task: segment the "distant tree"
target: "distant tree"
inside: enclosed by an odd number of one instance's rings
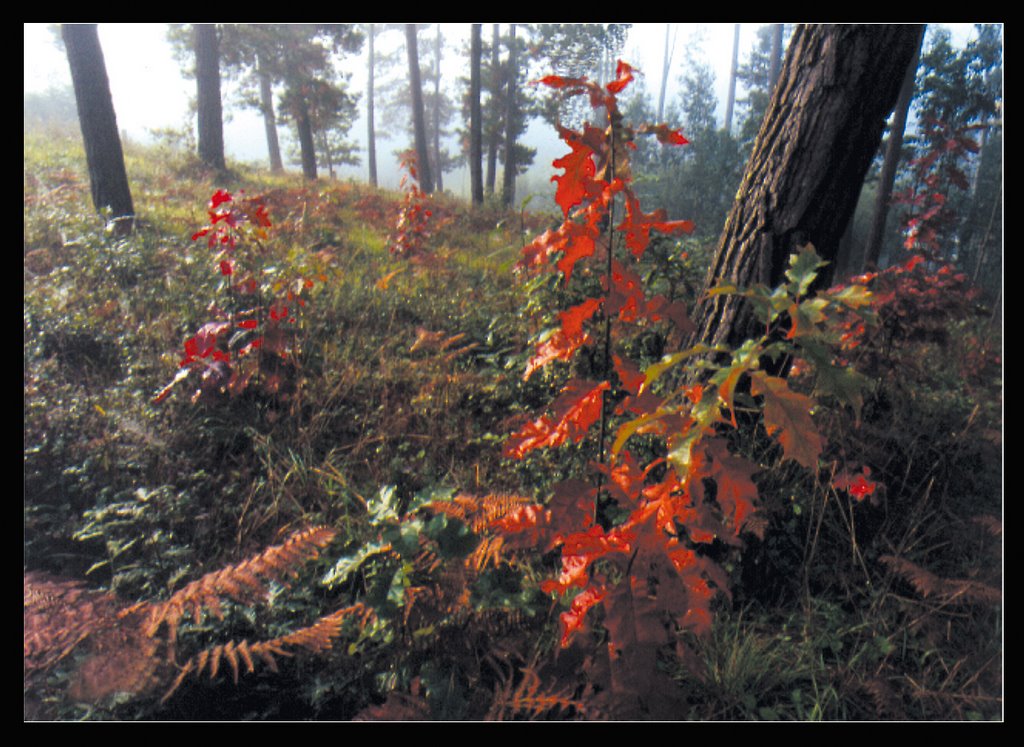
[[[101,212],[109,210],[115,229],[120,233],[130,232],[134,221],[134,208],[124,162],[123,153],[103,55],[96,24],[63,24],[61,30],[72,79],[89,174],[92,199],[95,208]]]
[[[667,86],[675,44],[675,34],[670,34],[672,31],[672,24],[665,24],[665,38],[662,69],[662,74],[658,102],[656,122],[659,123],[664,122],[664,111]]]
[[[378,186],[376,147],[375,112],[374,88],[375,84],[375,46],[376,24],[370,22],[367,26],[368,51],[367,66],[367,91],[366,95],[367,107],[367,144],[368,176],[370,185],[374,187]]]
[[[887,118],[895,104],[906,68],[920,43],[921,25],[801,25],[795,30],[780,73],[779,90],[787,93],[773,97],[751,154],[738,193],[723,230],[706,281],[708,286],[725,281],[745,288],[758,282],[772,288],[782,280],[790,253],[810,241],[825,261],[834,259],[840,239],[853,212],[865,176],[877,150]],[[738,344],[757,331],[759,323],[741,296],[719,295],[702,300],[693,316],[699,330],[695,337],[706,344]],[[823,284],[830,280],[827,270],[820,279]]]
[[[218,30],[214,24],[193,24],[193,38],[195,61],[195,76],[197,85],[198,143],[198,153],[201,161],[211,168],[221,171],[226,170],[224,151],[223,127],[220,76]]]
[[[55,127],[59,128],[72,127],[78,128],[78,118],[74,90],[71,86],[65,87],[52,87],[44,92],[25,92],[23,99],[24,129]]]
[[[452,123],[455,117],[457,108],[456,104],[446,88],[441,66],[445,46],[440,24],[434,24],[432,40],[420,47],[420,64],[428,151],[431,159],[431,173],[436,191],[444,189],[443,173],[451,171],[462,161],[462,155],[455,156],[446,148],[446,143],[452,132]],[[419,27],[420,31],[430,30],[425,28]]]
[[[771,50],[769,64],[769,90],[773,89],[777,83],[782,61],[784,24],[771,24]]]
[[[411,100],[411,110],[414,132],[414,138],[420,189],[429,195],[433,190],[433,181],[430,168],[430,160],[428,147],[420,70],[416,24],[406,24],[406,46],[409,68],[409,84]]]
[[[225,24],[222,30],[221,51],[224,67],[249,85],[243,89],[246,103],[261,109],[264,114],[272,166],[275,160],[276,121],[290,122],[295,127],[304,177],[317,178],[317,147],[333,147],[336,154],[349,151],[343,140],[354,118],[348,115],[354,104],[354,97],[347,92],[346,79],[337,73],[333,59],[336,54],[357,52],[361,47],[364,36],[354,24]],[[276,86],[280,89],[277,111],[268,95]],[[258,87],[259,96],[252,92]]]
[[[731,134],[735,99],[738,62],[738,56],[740,33],[740,24],[734,24],[734,34],[728,91],[728,96],[723,128],[726,132]]]
[[[959,262],[966,271],[973,271],[973,263],[967,255],[980,250],[972,244],[974,238],[983,234],[979,224],[987,224],[994,204],[1001,201],[1001,190],[991,181],[984,183],[989,189],[978,189],[984,185],[978,178],[990,133],[1001,127],[1002,81],[1002,28],[996,24],[980,24],[975,27],[975,37],[961,48],[954,48],[949,30],[934,26],[930,42],[922,52],[917,84],[918,91],[913,104],[916,120],[923,125],[909,137],[909,155],[913,160],[938,151],[943,151],[936,170],[943,178],[929,187],[944,194],[950,220],[940,233],[939,239],[949,260]],[[949,134],[970,138],[975,153],[959,151],[947,147]],[[988,162],[992,164],[994,154],[990,152]]]
[[[772,68],[773,52],[777,39],[778,25],[763,25],[758,28],[755,45],[750,51],[746,62],[738,67],[736,76],[747,94],[737,102],[746,109],[739,125],[737,136],[746,149],[750,147],[759,129],[774,88]],[[784,50],[786,42],[785,34],[787,29],[783,26],[783,38],[777,49]]]
[[[586,77],[599,81],[607,72],[608,64],[620,55],[631,24],[607,24],[577,23],[543,24],[530,26],[530,57],[536,68],[544,74],[554,74],[569,77]],[[568,99],[559,93],[551,92],[542,99],[541,116],[550,123],[560,122],[574,128],[592,117],[586,97],[575,96]]]
[[[516,74],[518,69],[517,60],[516,25],[510,23],[509,32],[509,58],[508,62],[509,74],[506,81],[507,88],[506,94],[504,165],[502,200],[503,205],[508,209],[512,206],[515,194],[516,158],[516,142],[517,136],[515,120],[518,109],[516,100],[517,96]]]
[[[895,108],[886,143],[884,159],[879,177],[868,236],[864,248],[860,269],[878,268],[885,226],[894,183],[902,152],[904,133],[915,88],[915,83],[920,51],[920,44],[906,70]]]
[[[469,165],[471,184],[471,204],[478,206],[483,204],[482,131],[481,84],[482,32],[481,24],[472,24],[471,31],[469,104]]]
[[[706,61],[700,34],[686,40],[682,75],[679,80],[679,94],[665,114],[672,126],[681,126],[689,142],[685,147],[666,149],[651,138],[637,138],[632,159],[636,191],[642,200],[664,207],[671,218],[692,220],[696,224],[694,237],[710,238],[718,236],[735,195],[742,169],[742,159],[737,140],[718,128],[715,114],[717,103],[714,73]],[[654,113],[650,105],[634,99],[629,101],[623,113],[633,122],[652,121]],[[635,94],[642,94],[646,90],[642,83],[636,83]]]
[[[492,27],[492,36],[490,54],[490,64],[485,77],[489,95],[488,115],[483,124],[487,145],[486,193],[490,195],[494,194],[496,181],[498,151],[501,134],[501,120],[496,102],[500,99],[500,93],[502,89],[503,73],[500,63],[500,41],[499,24],[495,23]]]
[[[273,93],[275,82],[274,62],[276,53],[273,26],[262,24],[222,24],[220,31],[220,49],[221,67],[226,76],[234,77],[240,84],[240,98],[243,105],[255,108],[262,114],[268,151],[268,158],[272,173],[279,173],[284,170]]]

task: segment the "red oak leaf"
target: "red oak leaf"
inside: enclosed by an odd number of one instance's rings
[[[570,153],[552,162],[554,167],[566,170],[563,176],[553,176],[551,180],[557,182],[555,201],[563,208],[563,214],[567,216],[572,208],[582,202],[586,196],[600,190],[594,178],[596,171],[596,165],[593,159],[593,150],[575,138],[568,137],[567,141],[571,149]]]
[[[585,617],[590,608],[599,603],[604,599],[607,593],[606,589],[602,587],[587,587],[573,599],[569,611],[561,614],[562,630],[561,646],[566,649],[570,644],[573,635],[583,627]]]
[[[764,396],[764,418],[766,429],[770,435],[778,434],[778,439],[783,448],[784,457],[793,459],[808,469],[815,469],[823,446],[822,439],[815,426],[811,414],[814,404],[811,398],[791,390],[785,379],[770,376],[761,370],[751,373],[751,393],[755,396]]]

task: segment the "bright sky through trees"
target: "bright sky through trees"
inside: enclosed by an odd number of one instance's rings
[[[161,128],[182,128],[193,120],[188,101],[195,96],[194,81],[184,78],[166,37],[166,24],[99,23],[99,34],[105,57],[119,127],[132,138],[144,142],[150,141],[149,130]],[[709,24],[672,24],[676,40],[666,100],[671,101],[677,88],[687,44],[698,42],[715,74],[720,120],[725,107],[733,34],[733,23]],[[25,92],[71,85],[65,53],[56,45],[48,24],[24,24]],[[255,111],[234,105],[231,86],[225,86],[225,147],[230,157],[245,161],[265,161],[267,157],[263,122]],[[622,57],[645,73],[648,95],[658,96],[665,39],[665,23],[639,23],[632,26]],[[463,48],[469,37],[469,23],[441,24],[448,48],[445,61],[448,86],[459,77],[468,76]],[[527,137],[543,137],[535,163],[545,164],[560,153],[559,144],[546,126],[532,127]],[[350,58],[340,68],[352,74],[350,85],[353,92],[365,93],[365,44],[362,54]],[[757,31],[757,24],[743,24],[741,32],[740,62],[746,58]],[[400,33],[380,36],[377,47],[386,52],[389,45],[402,44]],[[956,42],[966,38],[972,27],[968,24],[950,25]],[[366,129],[364,121],[356,121],[349,136],[361,143]],[[365,176],[365,165],[343,170],[342,176]],[[379,152],[387,159],[398,145],[386,142]],[[382,176],[382,186],[397,186],[397,170],[392,181]],[[290,135],[282,128],[283,139]]]

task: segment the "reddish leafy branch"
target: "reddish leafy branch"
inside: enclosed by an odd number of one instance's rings
[[[712,621],[712,601],[717,594],[729,595],[727,574],[705,551],[714,543],[739,547],[741,531],[763,532],[764,522],[755,520],[759,493],[753,478],[760,466],[730,451],[726,431],[735,427],[739,382],[750,382],[744,405],[759,407],[763,428],[780,444],[782,457],[815,471],[824,445],[811,417],[815,400],[759,368],[763,356],[790,355],[803,345],[819,351],[833,312],[856,312],[867,303],[868,292],[860,285],[810,298],[806,295],[822,263],[809,245],[791,259],[786,284],[778,289],[718,286],[710,292],[744,294],[764,318],[766,335],[728,352],[731,362],[712,368],[704,345],[673,353],[643,369],[623,352],[628,329],[663,326],[685,338],[694,328],[683,303],[660,296],[649,297],[638,267],[654,233],[673,234],[693,230],[691,221],[668,219],[664,211],[644,212],[630,186],[629,153],[636,135],[653,134],[666,145],[684,145],[686,137],[665,125],[630,127],[623,124],[616,97],[633,80],[633,68],[620,62],[617,79],[603,87],[581,78],[547,77],[538,82],[572,95],[584,95],[607,116],[607,126],[558,131],[571,150],[553,164],[564,172],[553,177],[565,221],[524,248],[520,270],[558,270],[568,286],[583,262],[596,262],[603,292],[559,313],[559,325],[541,337],[524,373],[526,379],[557,361],[570,361],[584,347],[605,343],[606,377],[601,382],[572,378],[546,412],[526,424],[506,442],[505,456],[520,459],[533,450],[580,442],[598,422],[601,427],[596,483],[572,479],[556,485],[544,516],[553,547],[561,550],[561,571],[542,585],[544,592],[574,595],[562,615],[562,646],[569,646],[593,609],[601,608],[608,638],[609,678],[605,685],[621,716],[648,716],[671,713],[667,684],[656,665],[660,648],[674,644],[683,661],[692,660],[679,632],[708,632]],[[613,444],[605,455],[605,423],[615,421]],[[649,456],[651,438],[660,443],[664,456]],[[705,374],[678,368],[698,360]],[[613,219],[616,200],[623,204],[621,221]],[[593,329],[604,321],[605,336]]]
[[[192,235],[193,242],[205,237],[209,249],[214,250],[212,260],[228,295],[226,306],[212,305],[214,318],[204,324],[186,340],[175,377],[153,399],[154,403],[162,402],[181,381],[199,379],[191,401],[223,395],[236,396],[255,385],[268,394],[281,395],[287,387],[298,350],[297,333],[299,316],[315,283],[311,278],[303,277],[287,280],[268,278],[262,260],[267,251],[264,245],[272,225],[267,208],[259,198],[234,197],[224,190],[218,190],[211,198],[208,210],[210,223]]]
[[[433,259],[433,254],[426,247],[435,227],[432,220],[433,212],[429,206],[428,197],[419,186],[418,177],[417,157],[415,151],[407,150],[400,155],[400,168],[405,172],[401,179],[401,187],[405,193],[403,204],[393,232],[390,251],[395,256],[419,263],[427,262]]]

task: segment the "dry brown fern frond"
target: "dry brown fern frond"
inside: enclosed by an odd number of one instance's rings
[[[863,683],[861,687],[870,697],[877,715],[881,718],[898,719],[905,717],[905,713],[900,697],[886,678],[882,676],[876,676]]]
[[[896,574],[905,580],[924,598],[934,598],[945,604],[998,604],[1003,597],[999,589],[973,579],[945,579],[906,559],[890,555],[884,555],[879,559]]]
[[[448,501],[435,501],[426,505],[427,508],[436,512],[450,515],[463,521],[477,534],[492,528],[500,520],[521,507],[536,504],[533,499],[525,496],[492,494],[477,496],[466,494],[457,494]]]
[[[299,566],[317,557],[320,550],[331,542],[337,533],[334,529],[320,526],[297,532],[281,545],[272,546],[244,561],[207,574],[185,586],[164,602],[152,605],[146,625],[146,635],[154,636],[162,624],[166,623],[171,644],[176,640],[176,628],[182,617],[189,613],[198,624],[204,607],[219,619],[224,618],[220,603],[227,598],[247,605],[266,599],[269,581],[286,583],[297,575]]]
[[[279,672],[275,656],[292,657],[296,648],[315,654],[330,650],[334,641],[340,636],[343,622],[350,617],[357,617],[363,625],[374,613],[360,603],[340,609],[321,618],[311,625],[270,640],[257,642],[233,641],[202,650],[184,663],[161,702],[168,700],[190,674],[198,676],[207,671],[212,681],[220,672],[222,662],[226,662],[232,671],[233,681],[237,684],[243,665],[247,674],[255,672],[255,662],[258,657],[274,672]]]
[[[551,685],[545,688],[539,675],[532,668],[526,667],[521,670],[522,675],[517,685],[511,676],[496,688],[492,703],[484,720],[502,721],[508,718],[525,717],[530,720],[545,718],[558,718],[566,716],[577,719],[588,719],[589,709],[586,703],[574,697],[568,688],[555,689],[556,685]]]
[[[49,669],[72,652],[89,637],[106,631],[117,625],[119,607],[113,595],[88,589],[81,582],[55,578],[39,572],[25,572],[24,577],[24,664],[26,676]]]
[[[88,657],[78,666],[71,679],[68,694],[74,700],[94,701],[116,692],[138,693],[146,691],[159,681],[162,657],[158,655],[160,643],[142,635],[140,624],[145,615],[145,605],[122,606],[113,594],[87,589],[81,582],[51,578],[41,573],[26,573],[25,578],[25,665],[26,687],[30,678],[49,669],[76,650],[88,651]]]

